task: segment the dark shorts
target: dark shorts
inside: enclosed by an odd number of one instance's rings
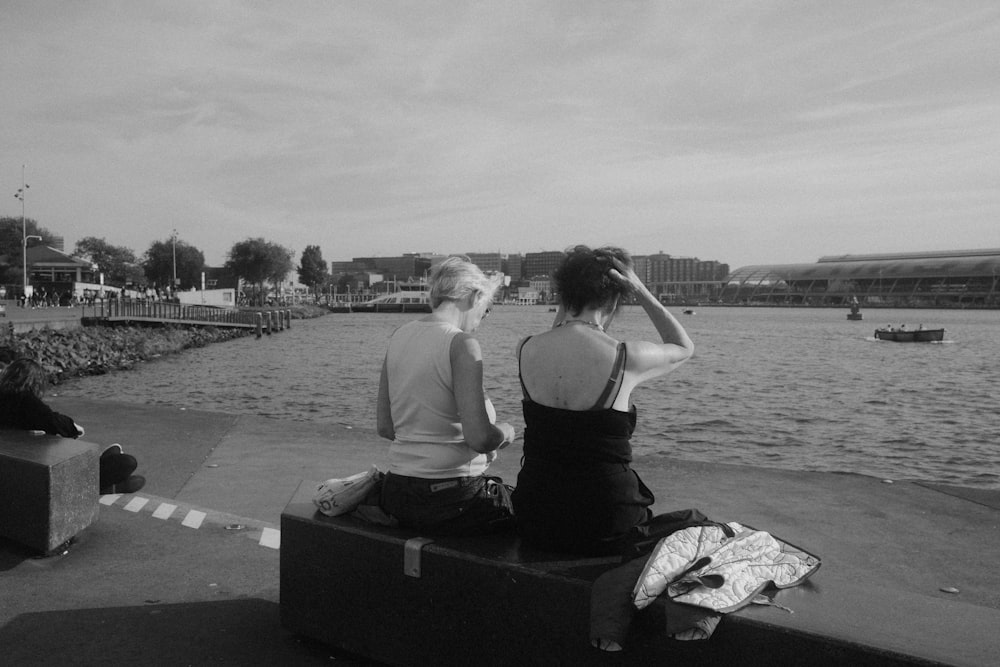
[[[401,526],[437,535],[474,535],[501,532],[513,529],[513,517],[510,499],[510,488],[503,484],[500,478],[484,476],[441,479],[427,479],[387,473],[383,483],[381,497],[381,508],[397,519]]]

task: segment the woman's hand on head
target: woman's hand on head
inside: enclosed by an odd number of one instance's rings
[[[642,288],[643,284],[635,272],[627,267],[619,261],[614,259],[614,267],[609,269],[607,273],[608,277],[620,284],[627,287],[634,292]]]

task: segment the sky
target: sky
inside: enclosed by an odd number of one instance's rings
[[[812,262],[824,255],[1000,248],[1000,3],[983,1],[690,1],[388,2],[196,0],[132,1],[0,0],[0,184],[11,191],[0,216],[21,216],[15,191],[28,182],[25,215],[64,239],[67,252],[83,237],[95,236],[142,254],[152,242],[176,238],[201,249],[209,265],[222,265],[233,243],[258,236],[292,250],[297,263],[306,245],[318,245],[326,261],[405,253],[536,252],[582,244],[622,246],[634,254],[664,253],[741,265]]]

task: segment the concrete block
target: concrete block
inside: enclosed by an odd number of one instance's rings
[[[803,585],[780,592],[776,598],[795,612],[752,605],[724,617],[712,637],[703,641],[675,641],[664,634],[667,615],[680,613],[675,603],[660,599],[636,616],[623,653],[602,652],[589,646],[590,591],[596,577],[619,564],[616,558],[576,558],[525,549],[514,536],[424,539],[411,532],[368,525],[349,516],[330,518],[317,513],[310,499],[316,483],[304,481],[281,516],[280,603],[282,625],[292,632],[392,665],[508,665],[709,664],[713,665],[784,664],[887,666],[921,664],[992,665],[991,631],[1000,621],[1000,611],[925,596],[859,586],[849,577],[817,575]]]
[[[29,431],[0,431],[0,535],[42,552],[49,552],[93,523],[99,513],[99,446],[88,442],[46,435],[33,435]]]

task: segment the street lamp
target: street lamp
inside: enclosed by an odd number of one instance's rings
[[[171,285],[171,295],[177,288],[177,276],[176,253],[176,248],[177,232],[174,228],[171,239],[172,241],[173,269],[173,281]]]
[[[22,244],[23,250],[22,254],[23,262],[23,294],[25,299],[27,299],[28,276],[26,258],[26,252],[27,242],[29,237],[26,233],[25,200],[26,191],[30,186],[26,184],[24,174],[26,166],[22,165],[22,188],[18,189],[14,196],[21,202],[22,214]],[[37,235],[30,238],[40,238]]]

